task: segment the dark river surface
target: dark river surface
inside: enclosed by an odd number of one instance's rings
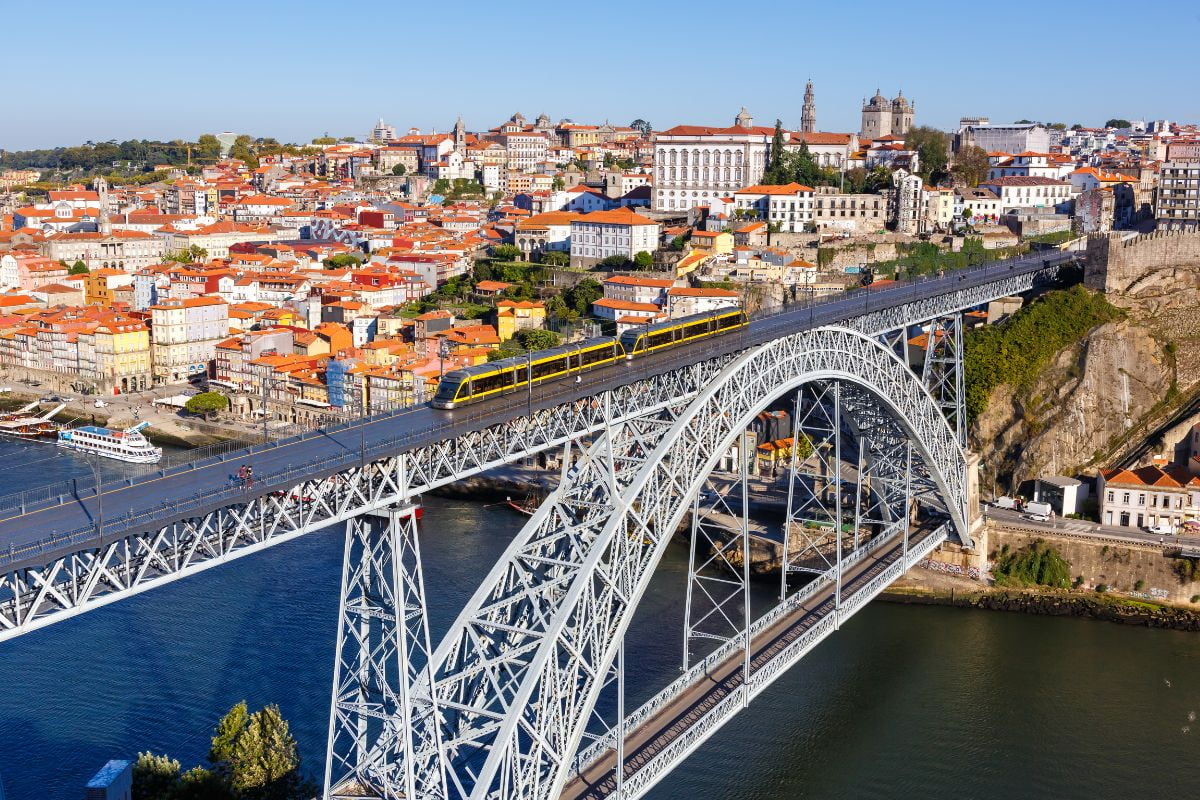
[[[659,785],[650,797],[779,800],[790,798],[1089,798],[1200,798],[1200,722],[1188,720],[1200,711],[1200,636],[1079,620],[874,602],[818,647]],[[215,720],[236,701],[279,704],[299,743],[307,772],[319,779],[324,763],[342,546],[341,530],[328,529],[0,645],[0,775],[6,800],[79,798],[85,781],[109,758],[131,758],[141,749],[169,753],[188,767],[203,760]],[[435,640],[444,631],[523,521],[504,507],[427,497],[422,544]],[[640,608],[626,645],[628,702],[633,707],[679,674],[686,549],[672,546]],[[0,494],[89,471],[82,459],[43,446],[0,442]]]

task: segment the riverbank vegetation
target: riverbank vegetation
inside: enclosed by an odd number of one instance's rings
[[[993,557],[992,575],[996,586],[1005,587],[1044,586],[1063,589],[1071,588],[1070,564],[1057,550],[1039,539],[1020,549],[1012,550],[1005,544]]]
[[[134,766],[132,800],[302,800],[315,796],[318,788],[302,776],[296,743],[277,706],[271,705],[250,714],[244,701],[235,705],[219,722],[212,737],[207,766],[197,766],[183,772],[179,760],[146,752],[140,754]]]
[[[1109,303],[1103,296],[1076,285],[1069,289],[1049,292],[1002,323],[983,327],[970,332],[966,337],[964,372],[968,418],[974,420],[986,410],[991,393],[1004,384],[1026,389],[1063,349],[1079,341],[1092,329],[1101,324],[1123,318],[1124,313]]]

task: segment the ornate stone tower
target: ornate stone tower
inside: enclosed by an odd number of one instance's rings
[[[815,117],[816,113],[815,104],[813,83],[810,79],[806,85],[801,120],[801,132],[813,132],[816,128]]]
[[[460,115],[457,119],[453,129],[454,145],[455,149],[461,152],[466,147],[466,135],[465,126]]]
[[[861,135],[868,140],[885,136],[893,132],[891,124],[893,117],[891,104],[877,88],[876,96],[864,101],[862,112]]]
[[[901,91],[891,104],[892,117],[891,124],[891,133],[898,136],[905,136],[912,126],[916,106],[906,99]]]
[[[735,119],[735,126],[743,128],[751,128],[753,125],[753,119],[745,107],[742,107]]]

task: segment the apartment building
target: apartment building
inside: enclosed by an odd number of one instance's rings
[[[216,345],[229,335],[228,305],[220,298],[199,297],[179,300],[171,299],[150,307],[153,342],[153,368],[155,379],[166,384],[186,381],[190,376],[208,373],[214,359]]]
[[[1187,161],[1168,161],[1161,165],[1155,212],[1157,228],[1161,230],[1190,231],[1200,230],[1200,159]]]

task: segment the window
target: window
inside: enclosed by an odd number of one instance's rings
[[[1138,506],[1145,506],[1146,496],[1144,493],[1139,493],[1138,498]]]
[[[1109,490],[1107,493],[1107,501],[1109,502],[1113,502],[1115,493],[1113,491]]]
[[[1125,492],[1123,495],[1123,503],[1127,505],[1130,503],[1131,496],[1129,492]]]

